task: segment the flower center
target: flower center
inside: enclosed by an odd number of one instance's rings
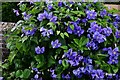
[[[98,31],[98,28],[96,28],[96,31]]]
[[[77,31],[78,34],[80,31]]]
[[[112,60],[113,63],[115,60]]]
[[[99,39],[99,36],[95,37],[98,39]]]
[[[91,17],[93,14],[90,14]]]
[[[113,54],[116,54],[115,50],[114,52],[113,50]]]
[[[118,36],[120,36],[120,33],[118,33]]]
[[[107,31],[107,33],[110,33],[110,31]]]

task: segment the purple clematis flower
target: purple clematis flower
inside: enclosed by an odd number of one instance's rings
[[[109,27],[101,29],[103,30],[103,34],[107,35],[105,36],[110,36],[112,32],[112,29]]]
[[[4,77],[0,77],[0,80],[4,80]]]
[[[56,74],[52,74],[51,77],[53,78],[57,78],[57,75]]]
[[[69,26],[67,28],[67,32],[70,34],[74,33],[73,32],[73,31]]]
[[[115,21],[114,20],[113,24],[115,28],[119,28],[119,23]]]
[[[35,49],[36,54],[41,54],[45,52],[45,47],[41,47],[41,49],[38,45]]]
[[[101,11],[100,12],[100,16],[103,17],[107,15],[107,11],[105,9]]]
[[[73,52],[72,48],[71,50],[70,48],[66,54],[65,52],[63,56],[67,58],[68,59],[67,62],[70,63],[71,66],[75,66],[79,65],[79,63],[83,58],[83,56],[78,55],[77,52]]]
[[[64,2],[59,2],[58,5],[60,7],[62,7],[63,3]]]
[[[57,20],[57,16],[53,16],[50,20],[51,22],[55,23]]]
[[[27,36],[33,36],[35,33],[37,29],[35,28],[34,28],[31,30],[25,30],[24,26],[22,29],[22,32]]]
[[[120,31],[116,31],[115,34],[116,38],[120,38]]]
[[[25,13],[27,12],[23,12],[22,15],[24,16],[24,20],[29,20],[32,15],[30,14]]]
[[[38,72],[38,68],[32,68],[33,71]]]
[[[115,18],[116,21],[119,22],[120,22],[120,16],[118,14]]]
[[[46,16],[47,19],[51,19],[53,17],[53,13],[51,12],[47,15],[49,16]]]
[[[81,20],[83,21],[81,22],[85,23],[89,20],[86,18],[85,18]]]
[[[51,44],[53,48],[59,48],[61,45],[61,43],[59,43],[59,40],[54,40],[56,41],[52,41]]]
[[[98,32],[95,32],[93,35],[93,40],[94,38],[97,42],[98,40],[98,43],[101,43],[105,41],[106,39],[106,37]]]
[[[92,59],[89,58],[91,57],[87,57],[83,59],[83,62],[86,64],[92,64]]]
[[[13,12],[17,14],[15,15],[18,16],[20,15],[18,10],[13,9]]]
[[[45,19],[45,18],[44,14],[40,13],[40,15],[39,13],[37,18],[40,22],[41,21],[44,19]]]
[[[38,14],[37,20],[38,19],[40,21],[42,21],[44,19],[48,19],[52,22],[55,23],[57,20],[57,16],[53,16],[53,15],[52,11],[51,13],[48,13],[48,12],[44,10],[44,13],[42,13]]]
[[[97,32],[101,32],[102,31],[101,26],[97,26],[99,25],[95,22],[93,22],[90,24],[90,28],[88,30],[90,33],[94,32],[93,33]]]
[[[62,78],[69,79],[71,78],[69,74],[66,75],[62,74]]]
[[[80,78],[84,75],[82,74],[86,74],[86,70],[87,72],[86,68],[82,67],[80,67],[78,68],[74,70],[73,69],[73,74],[79,78]]]
[[[59,60],[58,63],[61,64],[62,64],[62,60]]]
[[[86,73],[90,74],[91,73],[93,69],[93,65],[88,65],[85,67]]]
[[[84,32],[83,28],[82,30],[80,26],[77,27],[75,27],[73,31],[75,35],[78,35],[80,37]]]
[[[98,45],[99,44],[95,43],[93,40],[89,42],[85,45],[89,48],[93,48],[91,49],[96,50],[98,49]]]
[[[53,69],[54,70],[50,69],[51,74],[52,72],[51,77],[53,78],[57,78],[57,75],[55,74],[55,70]]]
[[[67,53],[63,54],[66,55],[64,56],[70,59],[73,59],[76,55],[77,57],[77,52],[73,52],[73,49],[69,49]]]
[[[44,10],[44,13],[42,13],[38,14],[37,20],[38,19],[40,21],[41,21],[47,17],[48,15],[47,11]]]
[[[81,21],[81,19],[79,17],[75,22],[77,23],[75,24],[79,24]]]
[[[75,60],[67,60],[67,61],[71,66],[75,66],[79,65],[79,62]]]
[[[118,47],[117,47],[112,50],[111,46],[110,48],[109,46],[108,54],[111,56],[118,56],[118,51],[119,51]]]
[[[53,34],[53,30],[51,29],[48,30],[42,27],[41,26],[40,31],[43,37],[44,36],[45,37],[46,35],[49,39],[51,34],[52,35]]]
[[[106,48],[103,48],[102,51],[108,51],[110,49]]]
[[[39,77],[39,75],[37,74],[35,74],[34,79],[38,79]]]
[[[116,75],[111,73],[110,73],[106,73],[107,79],[107,80],[111,79]]]
[[[98,69],[96,70],[92,70],[92,71],[91,75],[93,79],[103,79],[104,78],[104,74],[103,70]]]
[[[75,57],[75,61],[78,62],[82,60],[83,60],[83,56],[77,55],[77,57]]]
[[[98,14],[94,11],[96,10],[90,10],[92,11],[88,10],[86,12],[88,20],[89,19],[95,19],[97,15]]]
[[[82,73],[80,69],[81,68],[77,68],[79,69],[73,70],[73,74],[79,78],[83,77],[82,76]]]
[[[48,4],[47,8],[49,9],[47,10],[52,10],[53,8],[52,4]]]
[[[118,62],[118,57],[116,56],[110,56],[109,59],[108,64],[117,64]]]
[[[113,14],[109,13],[108,12],[108,16],[112,18],[113,16]]]
[[[83,28],[82,30],[80,26],[79,27],[77,23],[80,22],[78,20],[75,22],[69,22],[74,26],[74,30],[72,30],[68,25],[67,32],[70,34],[74,33],[76,35],[80,37],[84,32]]]
[[[80,71],[85,74],[86,70],[84,67],[79,67]]]

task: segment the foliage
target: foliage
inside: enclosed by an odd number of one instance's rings
[[[19,3],[17,2],[12,3],[14,2],[2,2],[2,7],[1,5],[2,9],[2,16],[1,14],[2,18],[2,21],[7,22],[16,22],[21,19],[21,16],[20,16],[16,18],[16,17],[13,12],[14,7],[15,8],[18,8],[17,4]]]
[[[111,11],[106,8],[103,3],[96,2],[92,3],[88,2],[87,3],[81,2],[55,2],[51,3],[43,2],[35,2],[37,3],[30,2],[31,7],[28,4],[24,3],[20,3],[19,8],[21,10],[22,14],[24,20],[21,20],[16,23],[16,25],[11,31],[8,35],[7,44],[7,48],[11,49],[10,50],[10,53],[8,57],[4,62],[2,66],[4,70],[3,71],[3,77],[8,80],[11,79],[22,79],[26,80],[33,79],[41,79],[45,80],[54,78],[61,79],[66,79],[77,80],[82,79],[80,80],[101,79],[119,79],[120,75],[119,73],[120,63],[119,51],[120,47],[119,42],[120,44],[120,35],[119,26],[120,16],[114,14],[115,10],[111,10]],[[18,12],[15,13],[18,14]]]

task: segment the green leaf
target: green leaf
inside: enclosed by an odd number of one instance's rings
[[[21,6],[20,4],[20,10],[24,12],[26,9],[26,4],[22,4]]]
[[[57,35],[61,34],[60,33],[60,31],[57,31]]]
[[[64,34],[62,33],[60,33],[60,35],[64,40]]]
[[[102,61],[102,65],[101,63],[100,68],[108,72],[109,73],[113,72],[111,70],[111,66],[104,61]],[[107,68],[106,69],[106,67],[107,67]]]
[[[117,69],[119,68],[113,65],[111,65],[112,69],[114,73],[117,73],[119,69]]]
[[[61,46],[62,49],[68,49],[68,47],[66,46]]]
[[[35,56],[35,58],[37,62],[40,62],[44,61],[44,56],[42,55],[39,55]]]
[[[81,16],[82,15],[86,16],[84,15],[86,14],[82,11],[71,11],[71,13]]]
[[[45,62],[44,56],[42,55],[38,55],[34,57],[36,58],[35,59],[38,63],[37,68],[39,68],[43,66]]]
[[[86,44],[88,40],[85,36],[82,36],[79,41],[79,46],[82,46]]]
[[[29,78],[29,77],[31,73],[32,72],[28,69],[25,69],[22,75],[23,75],[23,78],[27,78],[25,79]]]
[[[66,60],[62,60],[62,64],[64,68],[68,68],[69,66],[69,65]]]
[[[83,40],[82,45],[82,46],[88,44],[86,43],[90,40],[87,38]]]
[[[38,37],[34,36],[35,37],[30,37],[30,40],[36,43],[37,44],[38,44],[38,40],[39,42]]]
[[[48,24],[47,22],[47,25],[52,26],[55,24],[53,22],[49,22]]]
[[[73,31],[74,30],[74,26],[72,25],[70,25],[70,27]]]
[[[57,49],[56,52],[57,56],[59,53],[60,55],[61,49]]]
[[[24,43],[28,38],[29,37],[25,36],[22,38],[22,43]]]
[[[73,44],[68,44],[68,46],[76,50],[76,46]]]
[[[79,45],[79,39],[73,39],[76,44]]]
[[[103,57],[107,57],[109,55],[105,54],[96,54],[99,56]]]
[[[55,32],[56,26],[53,22],[52,22],[50,22],[46,25],[49,25]]]
[[[21,76],[23,71],[22,70],[18,70],[15,75],[16,77],[17,78]]]
[[[66,32],[64,32],[64,35],[68,37],[69,37],[68,33]]]
[[[10,41],[9,44],[8,42],[6,46],[9,50],[10,49],[11,43]]]
[[[19,51],[22,46],[22,43],[18,42],[16,42],[16,47]]]
[[[49,67],[54,64],[55,64],[55,60],[51,55],[50,58],[48,60],[48,67]]]
[[[18,52],[13,51],[11,52],[10,53],[8,57],[8,59],[10,62],[11,63],[15,57],[17,53]]]
[[[101,62],[100,61],[96,61],[95,59],[95,64],[101,65]]]
[[[2,66],[3,69],[8,69],[9,65],[8,63],[4,63]]]

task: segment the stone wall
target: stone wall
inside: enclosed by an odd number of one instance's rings
[[[15,24],[15,23],[4,22],[0,22],[0,51],[1,57],[0,55],[1,58],[8,54],[9,52],[7,48],[6,47],[6,42],[5,44],[6,37],[4,35],[8,29],[12,28]]]

